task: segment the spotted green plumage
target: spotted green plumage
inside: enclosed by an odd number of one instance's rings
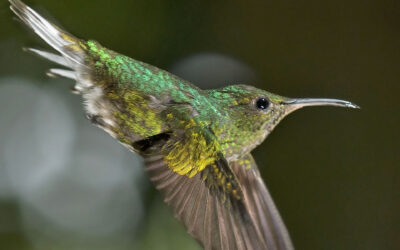
[[[88,41],[83,49],[87,50],[86,62],[92,66],[91,75],[96,84],[103,88],[105,96],[115,104],[124,108],[114,111],[114,118],[118,126],[111,129],[118,135],[118,139],[127,144],[131,143],[132,134],[145,138],[167,131],[171,131],[177,128],[189,131],[185,143],[177,142],[174,149],[165,158],[172,163],[168,164],[179,173],[191,176],[204,168],[217,158],[212,152],[221,151],[225,158],[234,159],[251,151],[256,145],[262,141],[270,129],[264,129],[272,119],[278,119],[282,114],[278,111],[263,114],[251,106],[256,98],[263,96],[269,97],[274,104],[281,102],[286,99],[245,85],[232,86],[217,90],[201,90],[192,84],[158,68],[116,53],[103,47],[95,41]],[[209,161],[199,159],[202,154],[208,155]],[[194,150],[199,150],[203,153],[195,157]],[[205,131],[209,131],[212,135],[204,135]],[[190,160],[190,166],[184,166]],[[177,157],[186,158],[180,161]],[[185,146],[185,150],[179,149]],[[193,157],[185,157],[186,154]]]
[[[166,202],[172,207],[175,214],[184,224],[189,232],[207,249],[293,250],[289,235],[269,194],[250,152],[265,139],[282,118],[291,112],[304,106],[327,105],[357,107],[349,102],[330,99],[292,99],[283,97],[246,85],[233,85],[221,89],[203,90],[184,80],[165,71],[110,50],[91,40],[87,41],[77,38],[49,22],[19,0],[10,0],[11,10],[29,27],[59,53],[57,54],[34,49],[29,50],[66,68],[50,69],[49,75],[65,77],[75,80],[74,92],[82,95],[86,112],[90,121],[107,132],[132,151],[138,153],[144,157],[150,178],[164,195]]]
[[[190,83],[155,67],[119,54],[103,47],[95,41],[87,41],[88,56],[86,60],[93,65],[93,77],[97,84],[107,90],[106,95],[114,101],[122,104],[129,115],[120,111],[115,113],[117,119],[123,128],[128,128],[134,133],[144,137],[148,137],[169,129],[173,127],[187,127],[193,122],[192,126],[207,127],[212,131],[224,155],[230,158],[235,158],[239,155],[247,153],[257,145],[249,146],[247,150],[242,152],[243,145],[256,142],[261,142],[265,136],[265,131],[271,131],[272,127],[268,130],[263,130],[269,120],[278,119],[282,114],[278,112],[263,114],[251,107],[255,99],[261,96],[269,97],[271,101],[277,104],[287,99],[252,87],[243,85],[231,86],[217,90],[202,90]],[[182,106],[178,112],[172,108],[169,112],[168,107],[159,107],[163,105]],[[120,140],[126,141],[129,136],[120,136]],[[194,110],[196,114],[189,114]],[[190,110],[184,106],[190,106]],[[187,119],[189,117],[194,120]]]

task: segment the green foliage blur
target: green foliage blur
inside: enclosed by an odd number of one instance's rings
[[[254,153],[265,180],[287,226],[297,250],[361,249],[384,250],[400,249],[400,101],[400,2],[395,0],[275,1],[240,0],[224,1],[108,0],[86,1],[70,0],[66,1],[30,0],[28,4],[78,37],[97,40],[107,47],[164,69],[170,69],[174,64],[191,55],[212,52],[232,57],[251,68],[257,76],[253,82],[239,82],[253,85],[281,95],[293,97],[329,97],[349,100],[361,106],[361,111],[326,107],[308,108],[287,117]],[[0,2],[0,77],[20,76],[43,85],[49,83],[44,73],[52,64],[23,52],[20,47],[28,46],[47,48],[34,34],[15,21],[6,1]],[[160,197],[148,182],[144,201],[144,212],[133,244],[124,244],[123,249],[199,249],[195,241],[190,238],[163,203]],[[11,199],[0,200],[0,249],[36,249],[22,229],[19,202]],[[84,236],[78,246],[57,248],[57,244],[47,249],[87,249]],[[119,240],[117,241],[95,249],[119,249]],[[72,86],[72,82],[63,80],[62,84]]]

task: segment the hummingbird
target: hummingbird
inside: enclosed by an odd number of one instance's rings
[[[250,152],[264,141],[278,123],[290,113],[304,107],[325,105],[352,108],[359,108],[354,104],[345,100],[312,98],[290,98],[278,95],[247,85],[233,85],[218,89],[202,90],[191,83],[161,69],[118,53],[104,47],[97,41],[80,39],[50,22],[19,0],[9,0],[11,11],[56,51],[52,52],[30,48],[28,50],[61,66],[48,71],[49,76],[69,78],[75,81],[73,92],[82,96],[85,111],[89,120],[95,125],[104,130],[131,151],[140,155],[144,158],[146,170],[155,187],[163,193],[165,202],[171,207],[175,215],[184,225],[187,231],[206,249],[224,250],[228,249],[251,250],[287,250],[294,249],[289,234],[261,176],[257,166]]]

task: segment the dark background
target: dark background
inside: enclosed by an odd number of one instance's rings
[[[193,1],[131,0],[64,1],[37,0],[26,3],[79,37],[98,40],[106,47],[173,72],[203,87],[217,87],[234,83],[250,84],[278,94],[293,97],[326,97],[347,99],[361,106],[361,111],[326,107],[310,108],[295,113],[284,120],[262,145],[255,150],[254,155],[290,233],[296,249],[316,250],[323,249],[400,249],[400,169],[399,158],[400,2],[395,0],[275,1]],[[46,48],[45,44],[12,19],[6,0],[0,3],[0,179],[0,249],[198,249],[197,245],[174,220],[140,168],[140,160],[128,153],[114,141],[84,120],[79,97],[73,96],[66,90],[74,83],[66,80],[48,80],[44,73],[52,64],[21,51],[22,46]],[[55,157],[53,165],[39,171],[48,158],[62,153],[64,158]],[[50,174],[60,158],[66,160],[57,175]],[[113,171],[120,158],[125,158],[117,175]],[[132,199],[130,190],[138,192]],[[36,150],[43,144],[46,150]],[[96,164],[104,165],[100,172]],[[99,156],[107,154],[106,161]]]

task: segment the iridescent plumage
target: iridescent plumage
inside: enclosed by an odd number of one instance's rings
[[[250,153],[256,146],[262,142],[283,117],[301,107],[319,104],[354,107],[351,103],[339,100],[315,99],[290,99],[245,85],[236,85],[214,90],[203,90],[163,70],[120,54],[105,48],[95,41],[86,41],[77,38],[49,22],[19,0],[10,0],[12,11],[36,33],[60,54],[56,54],[34,49],[29,50],[64,67],[63,69],[50,69],[49,75],[69,78],[77,81],[73,91],[82,95],[88,118],[132,151],[140,154],[145,158],[146,166],[152,180],[165,196],[165,200],[173,209],[176,215],[185,225],[188,231],[207,249],[293,249],[289,235],[272,200]],[[265,102],[261,107],[258,100]]]

